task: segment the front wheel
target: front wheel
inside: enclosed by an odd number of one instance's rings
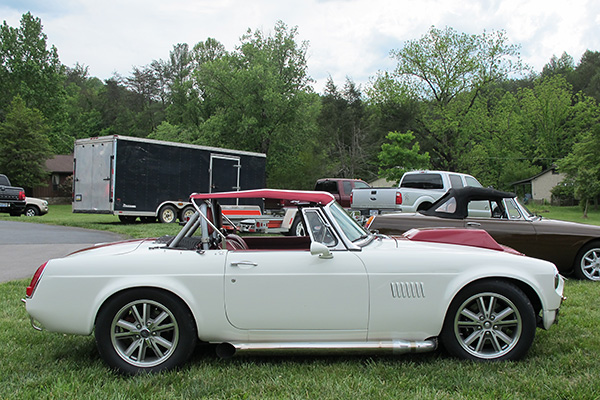
[[[171,295],[156,289],[140,289],[123,292],[108,300],[99,312],[95,330],[95,335],[98,349],[101,356],[109,366],[125,374],[136,374],[146,372],[157,372],[171,369],[182,365],[192,353],[196,345],[197,337],[194,321],[187,307],[178,299]]]
[[[25,210],[25,216],[30,217],[36,216],[40,214],[40,212],[38,208],[34,206],[27,206]]]
[[[175,223],[177,219],[177,213],[174,207],[170,205],[165,205],[160,209],[158,217],[160,222],[163,223]]]
[[[587,280],[596,281],[600,281],[600,242],[593,242],[583,247],[580,251],[575,261],[574,269],[574,273],[577,278]]]
[[[450,306],[441,335],[442,342],[450,354],[460,358],[483,361],[514,360],[520,359],[527,353],[533,342],[536,326],[534,309],[526,295],[517,287],[507,282],[499,281],[485,281],[471,285],[457,295]]]

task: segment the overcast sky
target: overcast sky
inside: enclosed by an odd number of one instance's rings
[[[521,45],[522,59],[538,73],[554,54],[559,58],[565,51],[578,63],[585,50],[600,51],[600,1],[596,0],[0,0],[0,20],[18,28],[21,16],[28,11],[41,19],[48,43],[56,46],[62,63],[71,67],[78,62],[89,67],[89,74],[104,80],[116,73],[127,77],[134,66],[148,65],[152,60],[167,59],[175,43],[187,43],[191,46],[210,37],[216,39],[232,51],[248,28],[270,33],[279,19],[290,27],[298,26],[298,41],[309,41],[308,60],[309,75],[316,80],[315,89],[320,93],[329,75],[341,87],[348,76],[358,84],[364,84],[380,70],[392,70],[395,64],[389,56],[390,49],[400,49],[405,41],[420,38],[433,25],[441,29],[447,26],[468,34],[480,34],[485,30],[505,30],[511,43]]]

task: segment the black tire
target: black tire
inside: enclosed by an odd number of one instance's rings
[[[294,220],[290,229],[289,234],[291,236],[307,236],[307,232],[306,231],[305,226],[302,220],[302,217],[298,215]]]
[[[179,219],[182,222],[187,222],[196,211],[196,209],[192,206],[187,206],[185,207],[184,207],[180,214]]]
[[[574,275],[579,279],[594,281],[600,281],[600,242],[597,241],[586,244],[579,252],[574,263]]]
[[[197,341],[197,334],[193,318],[188,308],[176,297],[160,290],[148,288],[139,288],[123,292],[109,299],[102,307],[98,314],[95,331],[96,342],[100,355],[109,366],[124,374],[128,375],[164,371],[178,367],[185,363],[193,352]]]
[[[177,220],[178,216],[175,207],[174,207],[170,205],[165,205],[160,209],[159,213],[158,218],[161,223],[175,223]]]
[[[481,361],[492,361],[517,360],[526,355],[534,340],[536,327],[536,319],[533,307],[529,299],[519,288],[512,284],[504,281],[491,280],[478,282],[464,289],[455,297],[448,311],[440,338],[447,351],[452,355],[459,358]]]
[[[40,211],[38,207],[29,205],[30,206],[26,206],[24,214],[25,216],[30,217],[36,216],[40,215]]]

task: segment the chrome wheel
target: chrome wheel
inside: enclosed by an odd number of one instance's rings
[[[135,288],[118,293],[106,301],[98,313],[95,330],[96,340],[100,354],[107,364],[122,373],[133,374],[164,371],[179,367],[189,358],[195,347],[198,338],[194,319],[188,307],[177,297],[160,289],[148,288]]]
[[[110,327],[110,336],[112,344],[117,354],[127,363],[139,367],[147,368],[162,364],[171,356],[179,341],[179,329],[176,319],[169,309],[156,301],[148,300],[135,300],[122,307],[115,316]]]
[[[580,266],[580,277],[584,279],[595,281],[600,281],[600,247],[595,247],[586,251],[581,258],[579,268]]]
[[[521,335],[522,327],[522,322],[520,313],[516,306],[506,297],[496,293],[481,293],[470,297],[459,306],[459,311],[454,318],[454,332],[459,343],[464,350],[475,357],[483,359],[496,359],[510,352],[517,343]]]
[[[517,360],[525,356],[532,344],[535,336],[536,324],[536,317],[532,303],[522,290],[510,282],[499,280],[485,280],[469,285],[456,295],[448,311],[440,337],[444,346],[450,354],[461,358],[482,361],[511,360]]]
[[[37,216],[39,213],[36,208],[28,206],[25,211],[25,216],[30,217]]]

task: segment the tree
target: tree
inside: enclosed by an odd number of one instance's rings
[[[399,182],[404,172],[415,169],[429,168],[429,153],[420,153],[420,147],[414,136],[412,132],[409,131],[405,133],[397,132],[390,132],[386,138],[392,143],[384,143],[381,147],[381,151],[378,156],[380,164],[379,176],[386,178],[387,180]]]
[[[310,161],[319,145],[313,139],[316,128],[316,117],[318,110],[318,97],[312,95],[306,62],[307,43],[296,44],[297,28],[288,29],[284,23],[278,22],[272,35],[268,36],[259,30],[254,32],[248,31],[242,38],[235,52],[218,56],[215,60],[203,62],[194,73],[195,83],[202,92],[202,107],[205,118],[200,124],[201,137],[213,144],[267,154],[267,183],[273,187],[304,187],[306,183],[299,183],[306,175],[298,176],[297,172],[307,168],[300,164],[307,162],[314,169],[314,163]]]
[[[575,106],[575,116],[571,121],[573,125],[579,132],[577,139],[570,153],[557,162],[560,170],[566,173],[568,181],[573,184],[575,196],[580,199],[580,203],[583,207],[584,217],[587,218],[587,214],[588,206],[590,201],[596,199],[600,196],[600,154],[597,150],[600,145],[600,108],[596,102],[590,97],[580,95],[580,100]]]
[[[532,89],[526,88],[519,91],[519,99],[522,115],[523,129],[532,136],[530,153],[534,159],[534,162],[546,169],[569,152],[573,143],[574,135],[569,130],[567,124],[572,115],[572,102],[571,87],[563,76],[555,75],[537,81]]]
[[[461,128],[463,119],[487,87],[523,70],[517,46],[509,44],[504,31],[485,32],[480,35],[460,34],[451,28],[439,29],[431,27],[428,33],[418,40],[408,41],[402,48],[391,53],[398,63],[394,73],[390,75],[404,88],[404,92],[421,100],[421,107],[418,126],[414,129],[415,135],[425,150],[429,151],[434,167],[452,170],[457,169],[464,150],[461,143],[465,141]]]
[[[28,107],[40,110],[47,119],[50,127],[48,133],[53,138],[52,144],[57,152],[67,151],[63,142],[68,142],[70,147],[68,151],[72,151],[72,141],[62,139],[67,122],[64,108],[65,102],[65,96],[63,83],[64,69],[59,59],[56,47],[47,47],[47,36],[43,33],[41,21],[28,12],[22,16],[19,28],[13,28],[7,25],[6,20],[0,28],[0,94],[0,121],[4,118],[3,114],[15,96],[20,96]]]
[[[337,177],[352,178],[360,177],[368,180],[377,176],[377,165],[373,160],[380,148],[381,140],[373,124],[372,113],[363,99],[361,88],[354,83],[351,79],[347,78],[343,89],[339,91],[330,77],[327,82],[325,92],[321,99],[321,112],[318,119],[320,131],[321,142],[328,153],[327,175],[332,175]]]
[[[600,102],[600,52],[587,50],[583,55],[580,62],[575,69],[569,80],[573,85],[573,90],[576,92],[583,92],[584,94],[593,98],[598,102]]]
[[[11,178],[12,182],[16,185],[31,188],[43,184],[48,172],[44,168],[44,163],[51,155],[48,139],[46,134],[49,129],[41,112],[37,110],[26,107],[25,102],[20,96],[16,96],[8,108],[5,121],[0,124],[0,170]]]

